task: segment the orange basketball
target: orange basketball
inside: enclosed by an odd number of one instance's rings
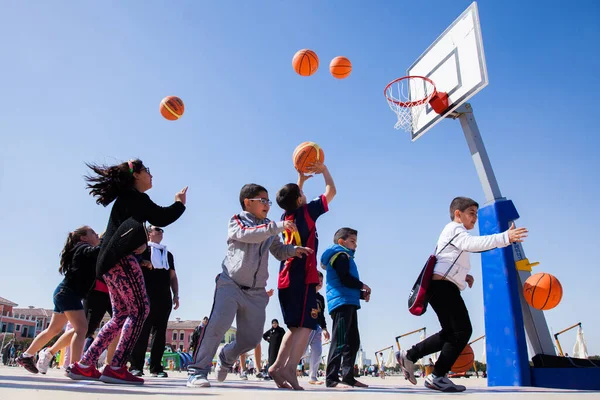
[[[175,96],[167,96],[161,101],[160,106],[160,112],[165,119],[170,120],[177,120],[183,115],[184,111],[184,104],[181,99]]]
[[[562,298],[563,292],[562,286],[556,277],[547,273],[537,273],[529,277],[524,284],[523,293],[526,301],[530,306],[539,310],[549,310],[557,306],[560,302]]]
[[[302,49],[295,54],[293,58],[292,63],[295,72],[302,76],[308,76],[313,75],[317,71],[319,64],[319,60],[315,52],[311,50],[307,49]]]
[[[348,58],[342,56],[338,56],[333,59],[330,64],[330,71],[333,76],[338,79],[343,79],[349,76],[352,70],[352,64]]]
[[[474,355],[473,350],[470,345],[467,345],[463,350],[453,365],[451,369],[452,372],[460,373],[461,372],[466,372],[471,369],[474,363]]]
[[[296,170],[303,173],[307,173],[310,165],[316,161],[324,162],[324,153],[320,146],[313,142],[304,142],[299,145],[295,148],[293,155],[293,160],[294,166]]]

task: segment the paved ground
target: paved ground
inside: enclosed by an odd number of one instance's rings
[[[480,399],[494,397],[498,399],[545,399],[557,400],[578,399],[600,399],[600,392],[574,391],[533,388],[496,387],[488,389],[485,379],[480,378],[458,379],[457,383],[467,386],[467,391],[461,394],[444,394],[423,388],[421,379],[418,386],[413,386],[401,377],[389,377],[385,379],[366,377],[360,379],[371,387],[367,389],[328,389],[324,387],[309,385],[305,379],[301,383],[307,390],[303,392],[283,391],[275,388],[272,382],[259,381],[252,377],[247,381],[240,381],[237,377],[230,375],[226,382],[220,383],[211,380],[212,388],[192,389],[185,387],[186,377],[184,373],[173,372],[168,379],[147,377],[145,385],[139,387],[110,385],[99,382],[75,382],[64,376],[60,370],[50,370],[47,375],[33,375],[21,368],[0,366],[0,400],[38,400],[53,399],[68,400],[123,399],[125,395],[135,400],[148,395],[151,400],[176,399],[188,399],[192,396],[204,396],[217,399],[241,399],[281,400],[285,394],[285,400],[302,399],[360,399],[377,397],[382,398],[396,398],[403,397],[417,400],[428,398],[443,399],[458,396],[466,396],[470,399]]]

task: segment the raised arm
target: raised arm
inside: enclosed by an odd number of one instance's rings
[[[152,201],[148,195],[144,193],[140,193],[140,204],[136,204],[140,213],[141,213],[143,219],[149,222],[153,225],[163,227],[167,226],[171,224],[181,217],[186,208],[182,201],[176,201],[171,205],[167,207],[163,207],[159,206]]]
[[[284,221],[277,222],[271,221],[265,224],[254,226],[248,226],[242,221],[238,215],[234,215],[230,221],[228,231],[228,236],[230,239],[246,243],[260,243],[272,236],[276,235],[284,230]]]
[[[309,171],[319,174],[323,174],[324,179],[326,187],[325,186],[324,196],[326,197],[327,203],[331,202],[337,193],[334,181],[326,165],[320,162],[316,162],[310,166],[311,170]]]
[[[451,247],[452,245],[460,250],[470,252],[481,252],[497,248],[507,247],[510,244],[508,234],[507,232],[496,234],[481,236],[471,236],[468,231],[464,229],[461,231],[455,231],[459,234],[452,240]]]

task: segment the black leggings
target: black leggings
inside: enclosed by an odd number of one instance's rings
[[[413,346],[407,353],[407,358],[413,362],[430,354],[442,351],[435,365],[433,372],[434,376],[443,376],[447,374],[458,357],[468,343],[472,333],[472,328],[468,312],[461,296],[459,288],[453,283],[449,281],[431,281],[429,289],[430,293],[430,299],[429,303],[437,315],[441,326],[441,331],[427,338],[423,341]]]
[[[85,338],[90,338],[94,336],[95,332],[99,327],[104,315],[108,312],[112,318],[112,308],[109,294],[107,293],[92,289],[88,293],[87,297],[84,300],[84,309],[88,324],[88,330]]]

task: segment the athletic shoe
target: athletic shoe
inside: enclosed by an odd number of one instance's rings
[[[226,368],[222,367],[221,363],[219,360],[215,369],[215,372],[217,376],[217,380],[220,382],[226,381],[225,380],[228,374],[228,368]]]
[[[444,376],[438,377],[430,373],[425,379],[424,386],[427,388],[444,392],[462,392],[466,390],[465,386],[455,384],[449,379]]]
[[[44,349],[40,351],[37,366],[38,371],[43,374],[46,374],[50,364],[54,356],[51,354],[48,348],[44,348]]]
[[[324,382],[323,381],[315,380],[309,380],[308,383],[314,385],[322,385]]]
[[[142,371],[137,369],[135,369],[130,371],[132,375],[136,377],[140,377],[144,375]]]
[[[240,372],[239,376],[241,380],[248,380],[248,376],[247,371],[243,371],[241,372]]]
[[[82,367],[77,361],[69,366],[66,370],[66,376],[74,380],[95,380],[95,381],[99,380],[102,374],[93,366]]]
[[[38,369],[35,364],[33,356],[28,357],[24,357],[22,354],[16,359],[16,363],[20,365],[25,368],[25,369],[31,373],[36,374],[39,372]]]
[[[414,374],[414,363],[407,358],[406,351],[402,350],[395,353],[396,359],[402,370],[404,374],[405,379],[406,379],[411,383],[416,386],[417,380]]]
[[[189,375],[186,385],[186,386],[191,388],[200,387],[211,387],[210,383],[207,378],[206,374],[202,373],[198,372],[200,373]]]
[[[127,367],[121,367],[116,370],[109,366],[104,369],[104,371],[100,377],[101,381],[106,383],[121,384],[136,385],[140,385],[144,384],[144,379],[135,376],[127,370]]]
[[[158,372],[155,372],[150,375],[154,377],[167,378],[168,376],[168,374],[166,372],[162,371]]]
[[[330,387],[331,388],[336,387],[342,382],[338,380],[326,380],[326,387]]]

